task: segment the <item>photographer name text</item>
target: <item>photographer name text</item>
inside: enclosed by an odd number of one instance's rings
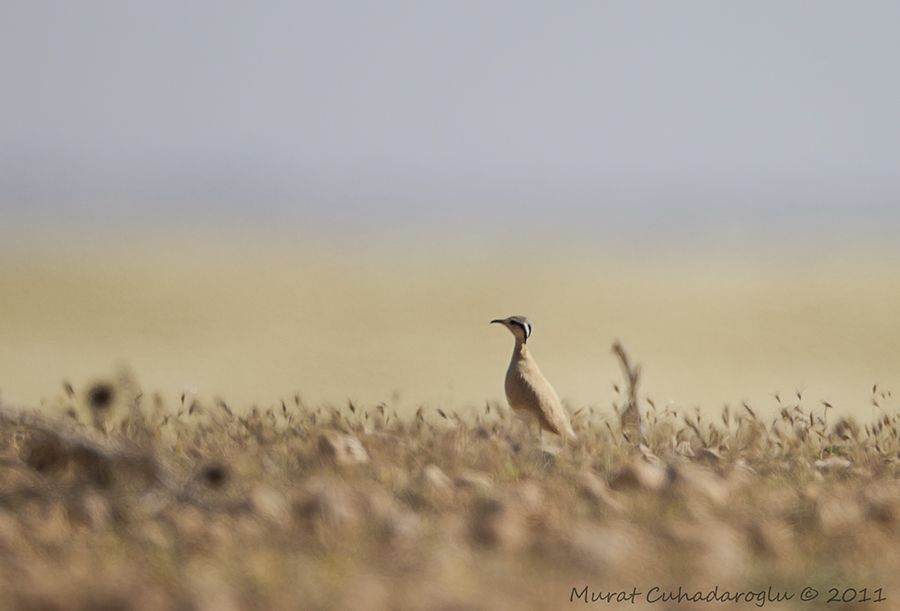
[[[642,591],[636,587],[630,590],[610,591],[593,590],[588,585],[572,587],[569,599],[569,603],[604,604],[633,604],[642,603],[657,604],[701,603],[718,604],[729,603],[746,604],[761,608],[771,603],[780,603],[794,600],[807,603],[817,602],[818,604],[881,603],[887,600],[882,587],[872,588],[856,588],[850,587],[817,589],[809,585],[797,590],[779,590],[770,586],[764,589],[754,590],[730,590],[716,585],[710,589],[690,590],[680,586],[674,589],[654,586]]]

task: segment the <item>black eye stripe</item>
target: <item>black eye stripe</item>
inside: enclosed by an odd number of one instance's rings
[[[511,320],[510,323],[517,325],[522,328],[524,334],[526,339],[530,336],[531,329],[529,324],[516,320]]]

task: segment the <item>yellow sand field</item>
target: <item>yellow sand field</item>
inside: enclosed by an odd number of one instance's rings
[[[670,253],[661,248],[635,258],[617,250],[550,248],[515,258],[510,248],[431,246],[422,243],[383,248],[279,241],[219,242],[181,240],[75,248],[59,247],[5,252],[0,260],[0,385],[5,401],[35,406],[65,379],[79,386],[126,363],[145,387],[173,398],[186,389],[203,397],[222,396],[235,405],[271,404],[298,391],[308,402],[385,401],[406,409],[419,403],[459,407],[502,398],[502,379],[511,347],[509,334],[487,321],[511,314],[526,314],[534,321],[533,352],[562,397],[572,405],[609,406],[619,371],[608,350],[617,337],[645,367],[642,393],[657,401],[715,409],[747,399],[762,411],[775,406],[774,392],[790,395],[801,389],[807,406],[827,398],[839,410],[870,416],[871,386],[896,387],[900,373],[899,275],[896,260],[874,251],[825,256],[804,250],[735,254]]]

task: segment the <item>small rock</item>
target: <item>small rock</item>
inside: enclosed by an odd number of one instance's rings
[[[837,456],[832,456],[825,459],[815,461],[814,466],[817,470],[823,473],[835,473],[844,471],[850,468],[852,464],[848,459]]]
[[[376,524],[383,541],[395,547],[412,547],[416,540],[421,529],[420,521],[414,514],[403,509],[390,494],[379,488],[368,491],[365,502],[367,515]]]
[[[453,493],[453,482],[437,465],[429,464],[423,470],[420,477],[423,487],[435,496],[445,499],[451,497]]]
[[[455,480],[457,487],[484,493],[491,491],[493,484],[490,477],[487,474],[475,471],[466,471],[457,476]]]
[[[687,498],[701,498],[709,501],[717,505],[721,505],[727,500],[729,492],[727,487],[721,479],[706,468],[692,465],[682,465],[669,467],[667,480],[670,489]]]
[[[603,480],[596,476],[593,472],[585,470],[579,474],[578,479],[579,489],[581,493],[587,500],[613,512],[620,512],[622,509],[622,505],[613,495]]]
[[[369,456],[361,442],[353,435],[330,431],[321,434],[319,437],[319,451],[321,455],[341,465],[348,465],[365,464],[369,462]]]
[[[662,467],[650,464],[641,459],[636,459],[612,475],[610,482],[611,487],[615,490],[634,488],[652,491],[659,491],[666,484],[666,471]]]
[[[68,463],[69,457],[65,446],[62,440],[57,434],[50,431],[33,431],[21,450],[20,455],[23,462],[36,471],[46,475],[61,471]]]
[[[512,550],[520,549],[525,544],[527,533],[523,516],[511,503],[495,498],[484,498],[478,500],[474,505],[470,527],[470,534],[474,543],[482,547]]]
[[[107,500],[101,495],[94,493],[86,493],[79,501],[69,508],[69,515],[71,520],[84,525],[91,530],[100,530],[105,528],[112,520],[112,510]]]
[[[267,486],[256,486],[250,497],[251,504],[255,512],[263,518],[277,524],[285,524],[289,518],[288,504],[284,496],[276,490]]]
[[[293,511],[296,519],[315,530],[328,527],[345,528],[352,528],[358,523],[360,518],[358,509],[350,490],[344,482],[329,478],[312,478],[306,485],[300,495],[293,503]]]

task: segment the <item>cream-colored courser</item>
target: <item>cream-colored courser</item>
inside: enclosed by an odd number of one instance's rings
[[[515,346],[505,379],[505,393],[511,408],[518,412],[524,412],[537,419],[540,426],[539,431],[546,430],[570,439],[576,438],[567,414],[563,408],[556,392],[541,372],[536,362],[531,355],[526,345],[532,329],[530,321],[524,316],[511,316],[504,319],[495,319],[490,322],[504,325],[515,336]]]

